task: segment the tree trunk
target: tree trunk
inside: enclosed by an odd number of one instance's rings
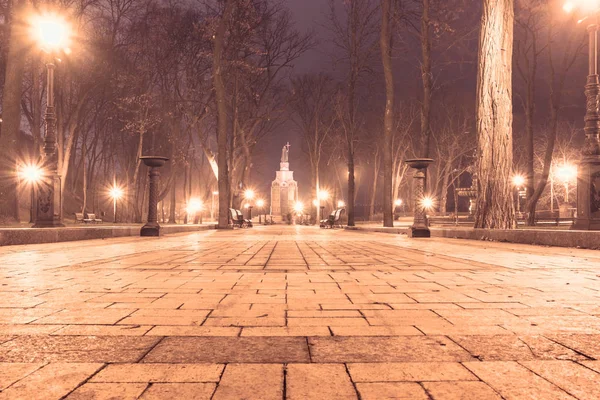
[[[227,116],[226,89],[223,80],[223,62],[222,58],[225,38],[227,27],[235,6],[235,0],[226,0],[225,6],[215,36],[214,43],[213,66],[213,83],[215,91],[215,98],[217,110],[217,132],[218,154],[218,175],[219,197],[219,215],[218,228],[227,228],[229,223],[230,182],[229,181],[227,155]]]
[[[85,213],[85,211],[87,203],[87,182],[86,161],[86,147],[85,140],[82,144],[82,168],[83,192],[82,213]]]
[[[384,172],[383,195],[383,227],[393,227],[393,176],[392,153],[392,134],[394,119],[393,109],[394,105],[394,84],[392,66],[392,35],[390,26],[392,11],[392,0],[382,0],[382,23],[380,40],[380,44],[385,81],[386,101],[384,117],[383,156]],[[370,213],[373,213],[374,203],[374,194],[376,187],[377,179],[377,175],[374,176],[373,191]],[[375,169],[378,173],[379,167],[375,165]]]
[[[25,0],[18,0],[14,3],[14,17],[10,24],[10,36],[8,46],[9,47],[6,61],[2,108],[2,124],[0,134],[0,157],[5,165],[0,170],[0,221],[12,221],[19,222],[19,212],[16,180],[14,175],[18,161],[16,158],[19,152],[18,143],[20,133],[22,88],[26,51],[24,39],[26,37],[21,19],[23,11],[27,4]]]
[[[377,186],[380,169],[380,163],[379,152],[377,148],[374,159],[374,166],[373,164],[374,172],[373,181],[371,194],[370,198],[369,211],[368,220],[370,221],[372,217],[375,213],[375,203],[377,195]],[[393,223],[393,215],[392,217],[392,225]],[[384,217],[385,219],[385,212]],[[385,176],[384,179],[385,181]],[[391,189],[391,184],[390,187]]]
[[[513,147],[512,140],[512,58],[514,7],[513,0],[484,0],[481,25],[478,62],[477,105],[478,163],[479,191],[475,221],[475,228],[484,228],[511,229],[515,227],[515,212],[512,197],[512,184],[511,180]]]
[[[176,188],[177,176],[176,171],[174,171],[173,178],[171,189],[170,197],[169,210],[169,216],[168,223],[175,224],[176,224]],[[176,168],[176,166],[172,164],[171,168]]]
[[[421,109],[421,125],[422,153],[424,158],[429,158],[430,152],[430,141],[431,133],[430,124],[432,96],[432,86],[431,47],[430,20],[430,0],[422,0],[421,33],[421,43],[422,59],[421,72],[423,88],[423,99]]]
[[[355,216],[354,212],[355,206],[354,202],[355,196],[355,175],[354,154],[353,147],[352,143],[348,143],[348,160],[347,164],[348,168],[348,201],[347,208],[348,222],[348,226],[355,226]]]

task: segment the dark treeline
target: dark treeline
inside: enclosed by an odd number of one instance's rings
[[[0,215],[4,221],[19,220],[28,207],[28,189],[14,179],[17,164],[38,162],[43,144],[43,116],[45,105],[45,57],[28,35],[29,15],[51,9],[67,16],[75,33],[69,54],[62,54],[56,70],[56,88],[59,173],[62,177],[65,217],[75,212],[113,212],[107,190],[115,184],[124,188],[126,194],[119,220],[142,222],[148,179],[140,155],[162,155],[171,158],[163,170],[160,211],[163,220],[176,223],[185,217],[184,207],[192,196],[201,198],[210,208],[215,190],[219,192],[221,225],[226,224],[228,205],[240,206],[242,189],[252,185],[252,168],[263,155],[263,144],[290,119],[301,134],[311,181],[311,200],[322,187],[330,189],[332,205],[339,199],[346,201],[349,225],[358,217],[382,219],[390,225],[394,198],[410,199],[410,176],[403,161],[416,156],[434,158],[427,181],[438,211],[444,213],[457,204],[453,189],[470,185],[471,172],[478,170],[484,181],[507,178],[517,170],[526,176],[527,195],[526,208],[532,216],[537,208],[549,208],[548,181],[553,166],[570,156],[578,139],[583,103],[585,33],[574,17],[563,13],[560,1],[504,0],[505,12],[514,12],[514,37],[490,30],[486,37],[502,34],[513,44],[511,65],[513,72],[505,83],[512,89],[513,120],[503,122],[511,127],[509,171],[493,177],[482,169],[485,145],[479,137],[483,99],[477,95],[478,72],[482,72],[480,33],[492,0],[329,0],[325,37],[310,34],[310,27],[294,27],[293,18],[283,2],[275,0],[210,0],[198,1],[112,0],[71,1],[40,4],[17,0],[0,4],[3,28],[0,33],[2,86],[2,129],[0,133]],[[333,73],[294,74],[293,64],[309,50],[326,43],[332,43]],[[482,217],[481,224],[494,226],[505,214]],[[360,192],[366,204],[363,211],[354,209]]]

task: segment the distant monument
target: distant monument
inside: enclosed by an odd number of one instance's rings
[[[289,141],[282,149],[280,166],[280,170],[276,172],[276,179],[272,182],[271,191],[271,213],[275,220],[284,220],[289,213],[293,213],[294,204],[298,201],[298,188],[297,183],[293,178],[293,171],[289,171],[289,152],[290,146]]]

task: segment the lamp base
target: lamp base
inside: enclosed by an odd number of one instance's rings
[[[421,227],[411,226],[409,231],[408,236],[412,238],[429,238],[432,236],[428,227]]]
[[[160,225],[157,223],[148,223],[142,227],[140,232],[140,236],[143,237],[156,237],[160,236]]]

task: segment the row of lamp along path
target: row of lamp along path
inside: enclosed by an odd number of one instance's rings
[[[29,163],[18,170],[18,176],[31,186],[31,220],[34,228],[52,228],[63,227],[61,181],[61,177],[58,173],[58,159],[56,133],[56,116],[54,104],[54,73],[56,66],[56,62],[61,54],[70,54],[69,48],[71,33],[69,23],[61,16],[54,13],[46,13],[33,16],[30,21],[30,32],[32,37],[39,45],[46,57],[47,80],[44,142],[42,167]],[[145,165],[150,167],[150,187],[148,221],[141,229],[140,236],[159,236],[160,228],[157,219],[158,186],[160,174],[158,170],[168,159],[160,156],[147,156],[141,158]],[[123,191],[114,184],[109,193],[113,199],[114,222],[116,222],[117,208],[117,201],[123,196]]]
[[[61,177],[58,173],[58,165],[56,141],[56,117],[54,103],[54,79],[55,61],[61,53],[69,54],[70,28],[66,20],[58,14],[47,13],[33,17],[31,21],[31,32],[33,37],[47,56],[47,83],[43,161],[43,174],[37,187],[36,203],[32,213],[33,227],[63,227],[62,210]],[[598,74],[598,22],[600,15],[600,0],[572,0],[564,4],[565,12],[581,12],[583,17],[579,22],[586,22],[589,36],[589,72],[585,89],[586,99],[585,132],[586,136],[577,173],[577,212],[573,229],[600,229],[600,116],[599,107],[600,82]],[[429,237],[429,230],[425,213],[426,208],[424,192],[426,185],[426,170],[432,159],[414,159],[405,161],[411,168],[415,169],[414,178],[415,214],[410,236],[417,237]],[[157,170],[169,159],[159,156],[141,157],[146,166],[150,167],[150,188],[148,222],[141,230],[141,236],[159,236],[160,228],[157,219],[158,183],[160,174]],[[113,195],[116,216],[116,201],[119,196]],[[251,215],[251,203],[248,207]]]

